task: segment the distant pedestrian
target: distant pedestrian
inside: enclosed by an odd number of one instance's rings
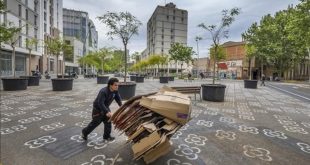
[[[87,141],[87,137],[102,121],[104,124],[104,132],[103,139],[109,141],[111,141],[115,139],[115,138],[110,135],[111,133],[112,125],[109,121],[112,115],[111,111],[109,107],[111,103],[112,103],[114,99],[118,104],[120,106],[122,105],[121,98],[118,92],[118,84],[119,80],[116,78],[112,78],[108,80],[108,85],[100,90],[93,104],[92,116],[92,120],[82,131],[82,138]]]
[[[265,86],[265,76],[266,75],[262,74],[261,81],[261,87],[262,85]]]

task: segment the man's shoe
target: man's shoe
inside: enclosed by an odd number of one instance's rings
[[[87,135],[85,135],[82,131],[82,136],[81,134],[82,139],[86,141],[87,139]]]
[[[116,138],[115,137],[111,137],[111,136],[107,138],[104,138],[104,140],[108,141],[112,141]]]

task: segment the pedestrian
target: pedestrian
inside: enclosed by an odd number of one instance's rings
[[[92,121],[82,130],[82,138],[87,141],[87,137],[102,121],[104,124],[104,130],[103,139],[109,141],[113,141],[115,138],[110,135],[111,133],[112,125],[110,121],[109,123],[109,120],[112,115],[111,111],[109,107],[111,103],[112,103],[114,99],[118,104],[120,106],[122,105],[121,98],[118,92],[118,86],[119,80],[116,78],[110,78],[106,87],[102,88],[99,92],[96,98],[93,103],[92,117]]]
[[[266,75],[262,74],[261,81],[261,87],[262,85],[265,86],[265,76]]]

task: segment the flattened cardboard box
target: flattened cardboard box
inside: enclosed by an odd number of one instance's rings
[[[148,108],[153,111],[161,115],[170,119],[183,125],[187,123],[190,118],[191,110],[191,103],[189,98],[185,95],[181,94],[177,92],[163,91],[163,92],[147,97],[143,97],[140,101],[140,105],[141,105]]]

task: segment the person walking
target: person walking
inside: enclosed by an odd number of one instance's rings
[[[262,85],[265,86],[265,76],[266,75],[262,74],[261,83],[261,87]]]
[[[109,123],[109,120],[112,115],[111,111],[109,107],[111,103],[112,103],[114,99],[118,104],[120,106],[122,105],[121,98],[118,92],[118,86],[119,80],[116,78],[112,78],[108,80],[108,82],[107,86],[101,89],[93,103],[92,117],[92,121],[82,130],[82,138],[87,141],[87,137],[102,121],[104,124],[104,130],[103,139],[109,141],[113,141],[115,138],[110,135],[111,133],[112,125],[110,121]]]

